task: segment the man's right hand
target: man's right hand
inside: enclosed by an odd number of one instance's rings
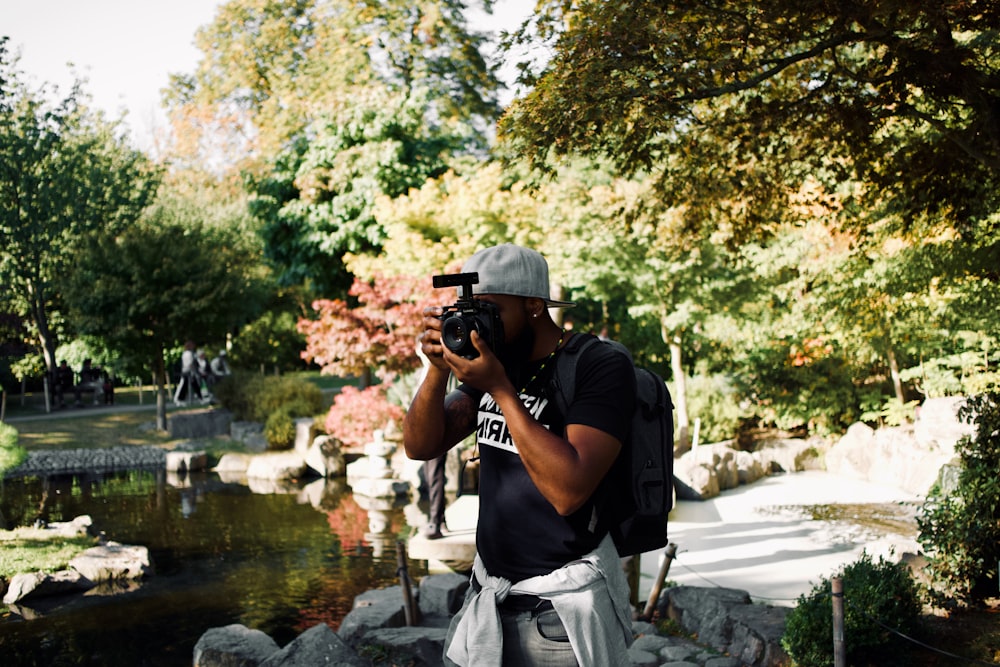
[[[440,317],[443,312],[443,307],[429,307],[424,309],[423,314],[424,331],[419,337],[422,352],[428,359],[432,366],[443,371],[450,372],[450,368],[443,358],[444,347],[441,341],[441,321]]]

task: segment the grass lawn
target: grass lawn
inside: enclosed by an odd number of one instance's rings
[[[129,410],[106,410],[108,406],[96,405],[85,395],[83,408],[70,407],[46,413],[44,393],[30,393],[5,397],[4,420],[15,420],[9,423],[19,432],[18,444],[28,450],[39,449],[62,449],[103,448],[128,445],[154,445],[165,446],[174,442],[167,433],[154,429],[156,398],[152,385],[141,387],[117,387],[114,395],[115,407]],[[318,385],[331,402],[334,394],[344,385],[353,384],[354,380],[321,375],[317,372],[303,372],[296,374]],[[167,414],[192,408],[174,406],[168,394],[167,401]]]

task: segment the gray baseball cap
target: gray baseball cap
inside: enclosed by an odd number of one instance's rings
[[[534,250],[509,243],[486,248],[475,253],[462,268],[463,273],[475,272],[479,273],[479,283],[473,287],[474,294],[497,294],[539,298],[544,300],[549,307],[573,307],[575,303],[551,299],[548,268],[547,262],[541,254]]]

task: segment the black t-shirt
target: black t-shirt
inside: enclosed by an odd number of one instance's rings
[[[479,518],[477,533],[477,549],[489,574],[516,581],[550,572],[595,549],[608,529],[599,520],[594,504],[601,488],[571,516],[561,517],[534,485],[517,452],[502,414],[490,395],[482,395],[469,387],[460,387],[462,391],[480,399],[477,427],[477,439],[481,458]],[[598,344],[583,351],[577,365],[574,398],[565,415],[560,414],[556,404],[550,397],[556,359],[550,361],[520,397],[533,416],[551,431],[564,435],[565,424],[581,424],[601,430],[624,442],[629,426],[634,403],[634,372],[626,357]],[[518,388],[538,371],[543,362],[539,361],[519,370],[512,380]],[[604,483],[611,483],[610,472]]]

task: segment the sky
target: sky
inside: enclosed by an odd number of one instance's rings
[[[75,79],[86,79],[84,89],[92,98],[93,104],[116,119],[124,109],[127,113],[126,121],[139,147],[150,148],[155,130],[166,125],[160,105],[161,90],[168,86],[170,73],[193,73],[200,55],[193,43],[198,28],[211,22],[221,0],[0,0],[0,34],[9,37],[8,48],[21,54],[19,69],[27,75],[33,89],[45,84],[57,86],[63,98],[68,94]],[[488,26],[473,24],[479,29],[498,27],[512,28],[531,11],[535,0],[499,0]]]

